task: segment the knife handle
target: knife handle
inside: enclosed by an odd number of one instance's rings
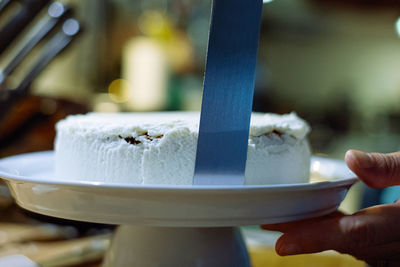
[[[43,39],[55,28],[69,16],[71,15],[72,11],[71,9],[65,6],[60,2],[53,2],[49,7],[47,12],[47,16],[41,19],[35,26],[28,34],[24,45],[16,54],[13,58],[7,65],[2,72],[2,74],[0,77],[0,85],[4,80],[4,79],[12,73],[26,57],[35,46]]]
[[[20,11],[0,30],[0,54],[2,54],[6,49],[14,40],[18,36],[36,16],[43,7],[48,4],[49,0],[25,0],[22,6]]]
[[[12,90],[0,90],[0,121],[2,118],[12,106],[16,102],[20,99],[26,96],[29,92],[30,85],[33,81],[51,61],[69,45],[76,37],[81,31],[81,27],[78,21],[74,19],[70,18],[63,23],[62,30],[52,37],[49,41],[41,50],[42,52],[41,56],[16,89]]]
[[[15,0],[2,0],[0,3],[0,16],[2,12],[5,11],[12,2],[15,2]]]
[[[33,81],[51,61],[69,45],[73,40],[81,31],[80,25],[78,21],[72,18],[68,18],[63,24],[62,30],[52,37],[46,45],[42,49],[42,55],[16,89],[12,90],[12,93],[21,97],[26,95],[30,86]]]

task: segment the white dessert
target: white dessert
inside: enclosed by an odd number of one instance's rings
[[[193,181],[194,167],[198,133],[199,113],[175,112],[163,113],[130,113],[108,114],[92,113],[85,115],[70,116],[56,125],[57,133],[55,144],[55,172],[58,177],[65,179],[106,182],[140,184],[160,184],[191,185]],[[252,116],[248,146],[245,180],[245,185],[300,183],[309,181],[310,151],[306,137],[310,127],[294,113],[283,115],[254,113]]]

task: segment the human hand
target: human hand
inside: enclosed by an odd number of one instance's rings
[[[375,266],[384,262],[384,266],[400,266],[400,199],[393,204],[381,205],[367,208],[350,215],[346,215],[338,211],[326,216],[300,221],[266,225],[262,225],[263,229],[283,232],[276,244],[276,250],[279,256],[319,252],[332,249],[342,253],[350,254]],[[382,188],[400,184],[400,152],[388,154],[370,153],[365,153],[361,151],[351,150],[346,153],[345,160],[350,169],[367,185],[374,188]]]

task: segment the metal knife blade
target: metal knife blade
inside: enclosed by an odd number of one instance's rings
[[[195,171],[193,185],[243,185],[247,154],[248,141],[254,86],[262,8],[263,0],[213,0],[212,14],[207,55],[199,133],[196,155]]]

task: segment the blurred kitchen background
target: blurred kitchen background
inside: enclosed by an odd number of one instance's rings
[[[312,125],[310,140],[314,152],[342,158],[346,149],[355,148],[384,152],[399,150],[400,142],[400,105],[400,2],[393,0],[382,1],[340,0],[325,1],[305,0],[275,0],[264,5],[254,110],[282,113],[295,111]],[[58,109],[52,99],[67,100],[80,105],[85,109],[104,112],[170,110],[199,110],[201,102],[202,84],[207,43],[211,0],[89,0],[83,1],[71,0],[63,2],[74,7],[76,16],[84,24],[84,33],[62,54],[58,56],[32,84],[32,94],[48,98],[44,104],[47,113]],[[0,64],[7,62],[2,58],[11,55],[12,45],[0,59]],[[18,75],[12,75],[10,81],[18,80]],[[2,155],[7,144],[1,143]]]
[[[324,1],[308,0],[267,0],[264,5],[254,104],[254,111],[282,113],[295,111],[312,125],[310,141],[314,154],[342,159],[346,150],[352,148],[380,152],[392,152],[400,149],[400,2],[395,0],[328,0]],[[69,114],[91,111],[107,112],[130,111],[194,110],[200,109],[211,5],[211,0],[68,0],[60,2],[73,8],[73,16],[81,22],[83,32],[34,79],[27,96],[18,100],[11,100],[13,108],[0,112],[0,157],[33,151],[52,149],[55,132],[54,123]],[[7,79],[2,91],[17,87],[31,65],[31,59],[47,53],[40,50],[49,38],[42,41]],[[30,30],[46,12],[46,5],[36,18],[0,56],[0,68],[4,69],[24,39],[30,39]],[[27,2],[43,2],[43,0],[12,1],[0,18],[0,28]]]
[[[346,150],[352,148],[380,152],[392,152],[400,149],[400,2],[396,0],[276,0],[265,2],[262,22],[254,106],[255,111],[282,113],[294,111],[309,122],[312,127],[310,141],[314,154],[342,159]],[[211,5],[211,0],[67,0],[61,2],[74,8],[74,15],[82,24],[83,32],[62,54],[58,55],[32,84],[29,95],[15,102],[11,111],[6,114],[0,122],[0,157],[33,151],[52,149],[54,134],[54,123],[68,114],[92,111],[107,112],[130,111],[194,110],[200,109]],[[354,194],[348,209],[355,210],[361,206],[393,200],[394,195],[359,187],[359,194]],[[24,63],[8,79],[7,88],[14,88],[22,78],[29,63]],[[0,57],[0,67],[4,69],[16,46],[12,44]],[[15,3],[8,13],[16,12],[21,4]],[[8,16],[0,18],[0,28],[6,24]]]

